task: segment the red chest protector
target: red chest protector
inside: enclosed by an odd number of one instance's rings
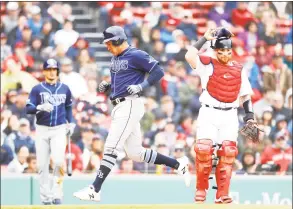
[[[224,65],[218,62],[217,60],[210,57],[202,56],[200,56],[200,59],[203,64],[207,65],[211,63],[213,66],[213,73],[209,78],[209,80],[207,84],[207,90],[211,96],[221,102],[230,103],[234,102],[237,98],[240,90],[241,84],[241,77],[242,65],[238,63],[233,62],[233,65],[231,66]]]

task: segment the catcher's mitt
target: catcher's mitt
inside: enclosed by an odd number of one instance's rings
[[[264,132],[264,130],[260,129],[257,123],[254,121],[248,120],[250,121],[247,121],[243,128],[240,131],[241,134],[248,139],[253,141],[254,142],[259,142],[259,133],[260,131]]]

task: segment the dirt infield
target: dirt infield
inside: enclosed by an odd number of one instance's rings
[[[106,205],[99,204],[95,205],[81,205],[79,206],[75,205],[71,205],[49,206],[1,206],[2,209],[56,209],[54,208],[63,209],[291,209],[292,207],[293,206],[273,205],[239,205],[235,204],[225,205],[203,204],[186,204],[160,205]]]

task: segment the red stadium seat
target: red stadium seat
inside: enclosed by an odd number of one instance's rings
[[[290,31],[290,27],[279,27],[277,30],[280,34],[284,36],[285,35],[287,35]]]
[[[132,8],[131,10],[133,14],[135,17],[139,17],[144,18],[145,16],[150,10],[149,8]]]
[[[197,26],[206,26],[207,20],[208,22],[207,18],[195,18],[194,20]]]
[[[208,9],[209,10],[213,7],[215,6],[215,2],[195,2],[196,4],[197,5],[204,9]]]
[[[292,20],[284,19],[278,19],[277,21],[277,25],[280,27],[292,27]]]

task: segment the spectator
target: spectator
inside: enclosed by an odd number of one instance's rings
[[[278,93],[276,93],[273,98],[273,115],[274,119],[277,115],[282,115],[286,116],[286,120],[289,121],[292,117],[292,111],[289,109],[285,107],[284,106],[284,98],[282,94]]]
[[[37,161],[36,156],[35,154],[30,154],[27,159],[27,161],[28,167],[24,169],[24,172],[22,173],[30,173],[28,174],[38,173],[37,165]]]
[[[38,82],[33,76],[26,72],[22,71],[21,70],[21,63],[20,63],[12,57],[6,60],[4,64],[6,71],[2,74],[1,75],[1,91],[4,92],[8,92],[9,90],[13,90],[17,89],[21,86],[25,91],[30,92],[33,86],[35,86]]]
[[[83,167],[82,154],[81,149],[76,144],[71,141],[70,140],[71,152],[71,156],[69,156],[68,151],[68,145],[66,148],[66,157],[72,159],[72,169],[73,173],[79,173],[83,171]]]
[[[292,88],[291,88],[287,90],[285,98],[285,102],[284,107],[291,109],[292,109]]]
[[[1,125],[4,130],[3,129],[3,133],[7,136],[14,132],[17,132],[19,128],[19,121],[17,116],[15,115],[10,115],[7,122],[7,125],[4,129],[3,125],[4,126],[3,122]],[[5,113],[4,112],[0,115],[3,117],[4,117]]]
[[[96,79],[97,77],[97,64],[94,62],[93,57],[91,57],[88,49],[85,49],[81,50],[77,58],[77,64],[76,68],[79,69],[80,74],[87,80],[90,79]]]
[[[34,61],[33,57],[28,54],[25,48],[26,48],[26,44],[23,42],[17,42],[15,45],[15,53],[13,55],[14,59],[19,61],[21,65],[22,69],[20,70],[24,71],[31,72],[33,71]]]
[[[78,98],[82,96],[88,92],[87,84],[84,78],[78,73],[73,71],[72,61],[70,60],[71,59],[66,57],[60,61],[61,67],[60,79],[64,84],[68,85],[72,93],[73,97],[77,99]],[[78,83],[80,85],[75,85]]]
[[[22,32],[26,26],[27,28],[28,26],[27,17],[25,16],[21,16],[18,18],[18,22],[17,26],[12,29],[8,34],[8,44],[9,44],[13,46],[15,45],[15,43],[22,40]]]
[[[10,110],[19,118],[25,118],[29,120],[31,128],[31,130],[34,130],[35,128],[35,122],[34,124],[35,117],[32,115],[27,115],[25,109],[26,103],[28,99],[29,93],[26,91],[22,89],[21,89],[17,92],[17,96],[15,104],[10,107]]]
[[[246,24],[251,21],[255,21],[255,19],[252,13],[247,9],[248,3],[246,2],[238,2],[237,4],[237,8],[233,9],[232,12],[231,17],[232,23],[236,26],[246,27],[245,26]]]
[[[269,106],[263,110],[263,114],[261,120],[262,118],[262,123],[264,127],[264,131],[266,136],[269,136],[271,132],[273,124],[273,111],[272,107]]]
[[[286,119],[286,116],[281,114],[277,114],[279,115],[276,115],[274,119],[275,119],[275,125],[272,129],[270,136],[270,139],[273,140],[275,136],[278,132],[283,131],[287,133],[288,131],[288,123]]]
[[[68,50],[66,54],[68,57],[75,61],[76,61],[81,51],[81,50],[85,49],[89,50],[90,57],[94,57],[94,52],[89,46],[89,42],[83,38],[81,37],[79,37],[74,44]]]
[[[292,54],[292,43],[290,44],[285,44],[284,49],[284,56],[286,56],[282,59],[284,59],[284,62],[288,67],[291,71],[292,73],[293,71],[293,65],[292,61],[293,63]]]
[[[47,20],[48,21],[44,21],[41,32],[41,36],[42,34],[44,38],[42,40],[42,45],[45,47],[49,47],[47,46],[53,47],[54,45],[54,34],[52,30],[52,24],[51,22]]]
[[[264,26],[264,30],[261,34],[260,32],[259,38],[264,41],[267,45],[272,46],[276,45],[278,43],[282,43],[283,41],[281,36],[278,32],[278,30],[276,24],[271,22],[266,22]]]
[[[155,60],[157,60],[161,63],[159,64],[165,65],[167,61],[167,56],[165,52],[164,45],[164,43],[160,41],[155,41],[153,45],[154,49],[153,47],[153,52],[151,53]]]
[[[154,144],[157,145],[162,144],[162,143],[166,144],[166,145],[170,151],[172,151],[174,150],[173,146],[175,143],[177,139],[177,135],[176,128],[175,124],[171,122],[167,122],[167,123],[163,129],[163,130],[158,133],[155,135]]]
[[[172,19],[168,19],[166,22],[166,26],[165,27],[160,29],[160,39],[164,44],[173,43],[174,41],[174,36],[173,38],[172,33],[176,28],[176,24],[177,24],[176,20]]]
[[[172,121],[176,124],[178,123],[180,115],[179,111],[177,112],[175,108],[175,104],[173,98],[170,96],[168,95],[166,95],[161,98],[161,107],[162,111],[166,114],[168,119]]]
[[[20,148],[24,146],[26,146],[29,150],[30,153],[36,153],[35,145],[35,141],[31,138],[30,134],[31,134],[30,128],[30,124],[28,120],[24,118],[21,118],[19,121],[19,130],[16,132],[14,132],[7,136],[5,144],[6,143],[16,154]]]
[[[1,65],[2,67],[2,62],[8,57],[12,55],[12,53],[11,46],[7,44],[7,36],[3,33],[1,33]]]
[[[276,165],[280,166],[279,174],[281,174],[287,171],[289,166],[292,162],[292,147],[287,144],[289,138],[283,130],[277,133],[274,138],[274,144],[271,146],[266,147],[261,156],[261,164],[267,164],[271,161]]]
[[[20,38],[18,41],[17,39],[14,47],[16,47],[16,44],[20,42],[22,42],[23,43],[25,47],[24,47],[26,52],[30,50],[30,47],[32,39],[32,32],[30,28],[28,27],[30,26],[24,26],[24,27],[20,34]]]
[[[82,152],[82,159],[83,169],[85,169],[89,162],[91,154],[92,147],[92,143],[93,139],[95,133],[93,129],[85,128],[84,127],[81,131],[81,137],[82,137],[77,143],[77,144],[80,148]]]
[[[51,19],[52,25],[52,30],[55,32],[60,29],[61,29],[63,24],[64,24],[64,19],[62,13],[62,3],[60,2],[54,2],[47,10],[47,12],[49,15]]]
[[[129,158],[126,157],[121,160],[120,170],[117,172],[120,174],[138,174],[141,172],[134,170],[134,165],[133,161]]]
[[[4,30],[6,34],[10,34],[9,33],[13,28],[17,26],[17,21],[19,13],[19,7],[18,2],[8,2],[6,6],[7,14],[2,18],[1,19],[1,23],[3,20],[4,26]]]
[[[3,165],[6,166],[12,161],[14,157],[12,149],[8,146],[9,145],[4,144],[4,140],[5,136],[1,131],[1,147],[0,162],[1,168]]]
[[[160,2],[151,2],[151,10],[145,15],[144,19],[148,24],[150,28],[153,28],[158,24],[162,9],[162,3]]]
[[[69,20],[73,22],[74,20],[74,16],[72,14],[72,9],[70,5],[71,4],[63,4],[62,7],[62,11],[61,9],[62,15],[64,20]]]
[[[182,30],[189,40],[198,40],[197,33],[197,25],[194,23],[193,18],[192,12],[188,10],[185,10],[184,13],[183,18],[180,23],[177,27],[178,29]]]
[[[32,16],[29,20],[28,18],[28,24],[32,31],[32,35],[35,36],[37,36],[41,34],[41,30],[43,25],[43,20],[41,14],[41,10],[39,6],[35,5],[34,4],[31,8],[31,12],[30,10]]]
[[[22,146],[18,151],[17,154],[16,158],[15,158],[9,163],[7,168],[8,172],[20,174],[21,173],[28,167],[27,163],[27,159],[29,155],[29,151],[27,147],[26,146]]]
[[[101,161],[101,160],[98,155],[93,153],[90,157],[89,161],[85,169],[85,172],[88,173],[96,173],[99,168]]]
[[[65,52],[76,42],[80,34],[73,29],[73,24],[71,21],[67,20],[64,22],[63,29],[59,30],[55,33],[54,40],[55,45],[60,45],[62,44],[64,46]]]
[[[281,56],[274,56],[272,62],[272,64],[268,67],[264,73],[263,77],[264,85],[264,89],[267,91],[271,90],[274,91],[281,91],[284,97],[286,93],[289,88],[292,87],[292,71],[289,70],[286,64],[284,64],[283,59]]]
[[[43,56],[42,55],[43,46],[42,45],[42,37],[40,36],[36,36],[32,38],[32,42],[31,49],[28,54],[32,57],[34,61],[34,66],[33,64],[32,71],[34,72],[39,71],[39,73],[42,69],[43,64],[45,60]]]
[[[255,49],[258,42],[257,23],[252,21],[250,22],[248,22],[245,26],[245,31],[239,34],[238,33],[238,38],[239,38],[244,42],[245,48],[248,52],[256,54],[255,53]]]
[[[245,149],[243,154],[242,156],[242,160],[241,162],[243,167],[242,167],[241,171],[236,172],[238,173],[251,174],[255,174],[258,164],[256,160],[256,154],[253,150],[249,149]]]
[[[258,66],[260,69],[266,65],[270,65],[271,64],[272,56],[268,51],[268,48],[265,42],[261,40],[257,42],[256,48],[255,61]]]
[[[215,6],[212,8],[211,9],[208,14],[208,19],[214,21],[218,27],[222,26],[226,26],[230,25],[231,20],[230,19],[230,13],[226,11],[225,12],[225,8],[226,2],[215,2]]]

